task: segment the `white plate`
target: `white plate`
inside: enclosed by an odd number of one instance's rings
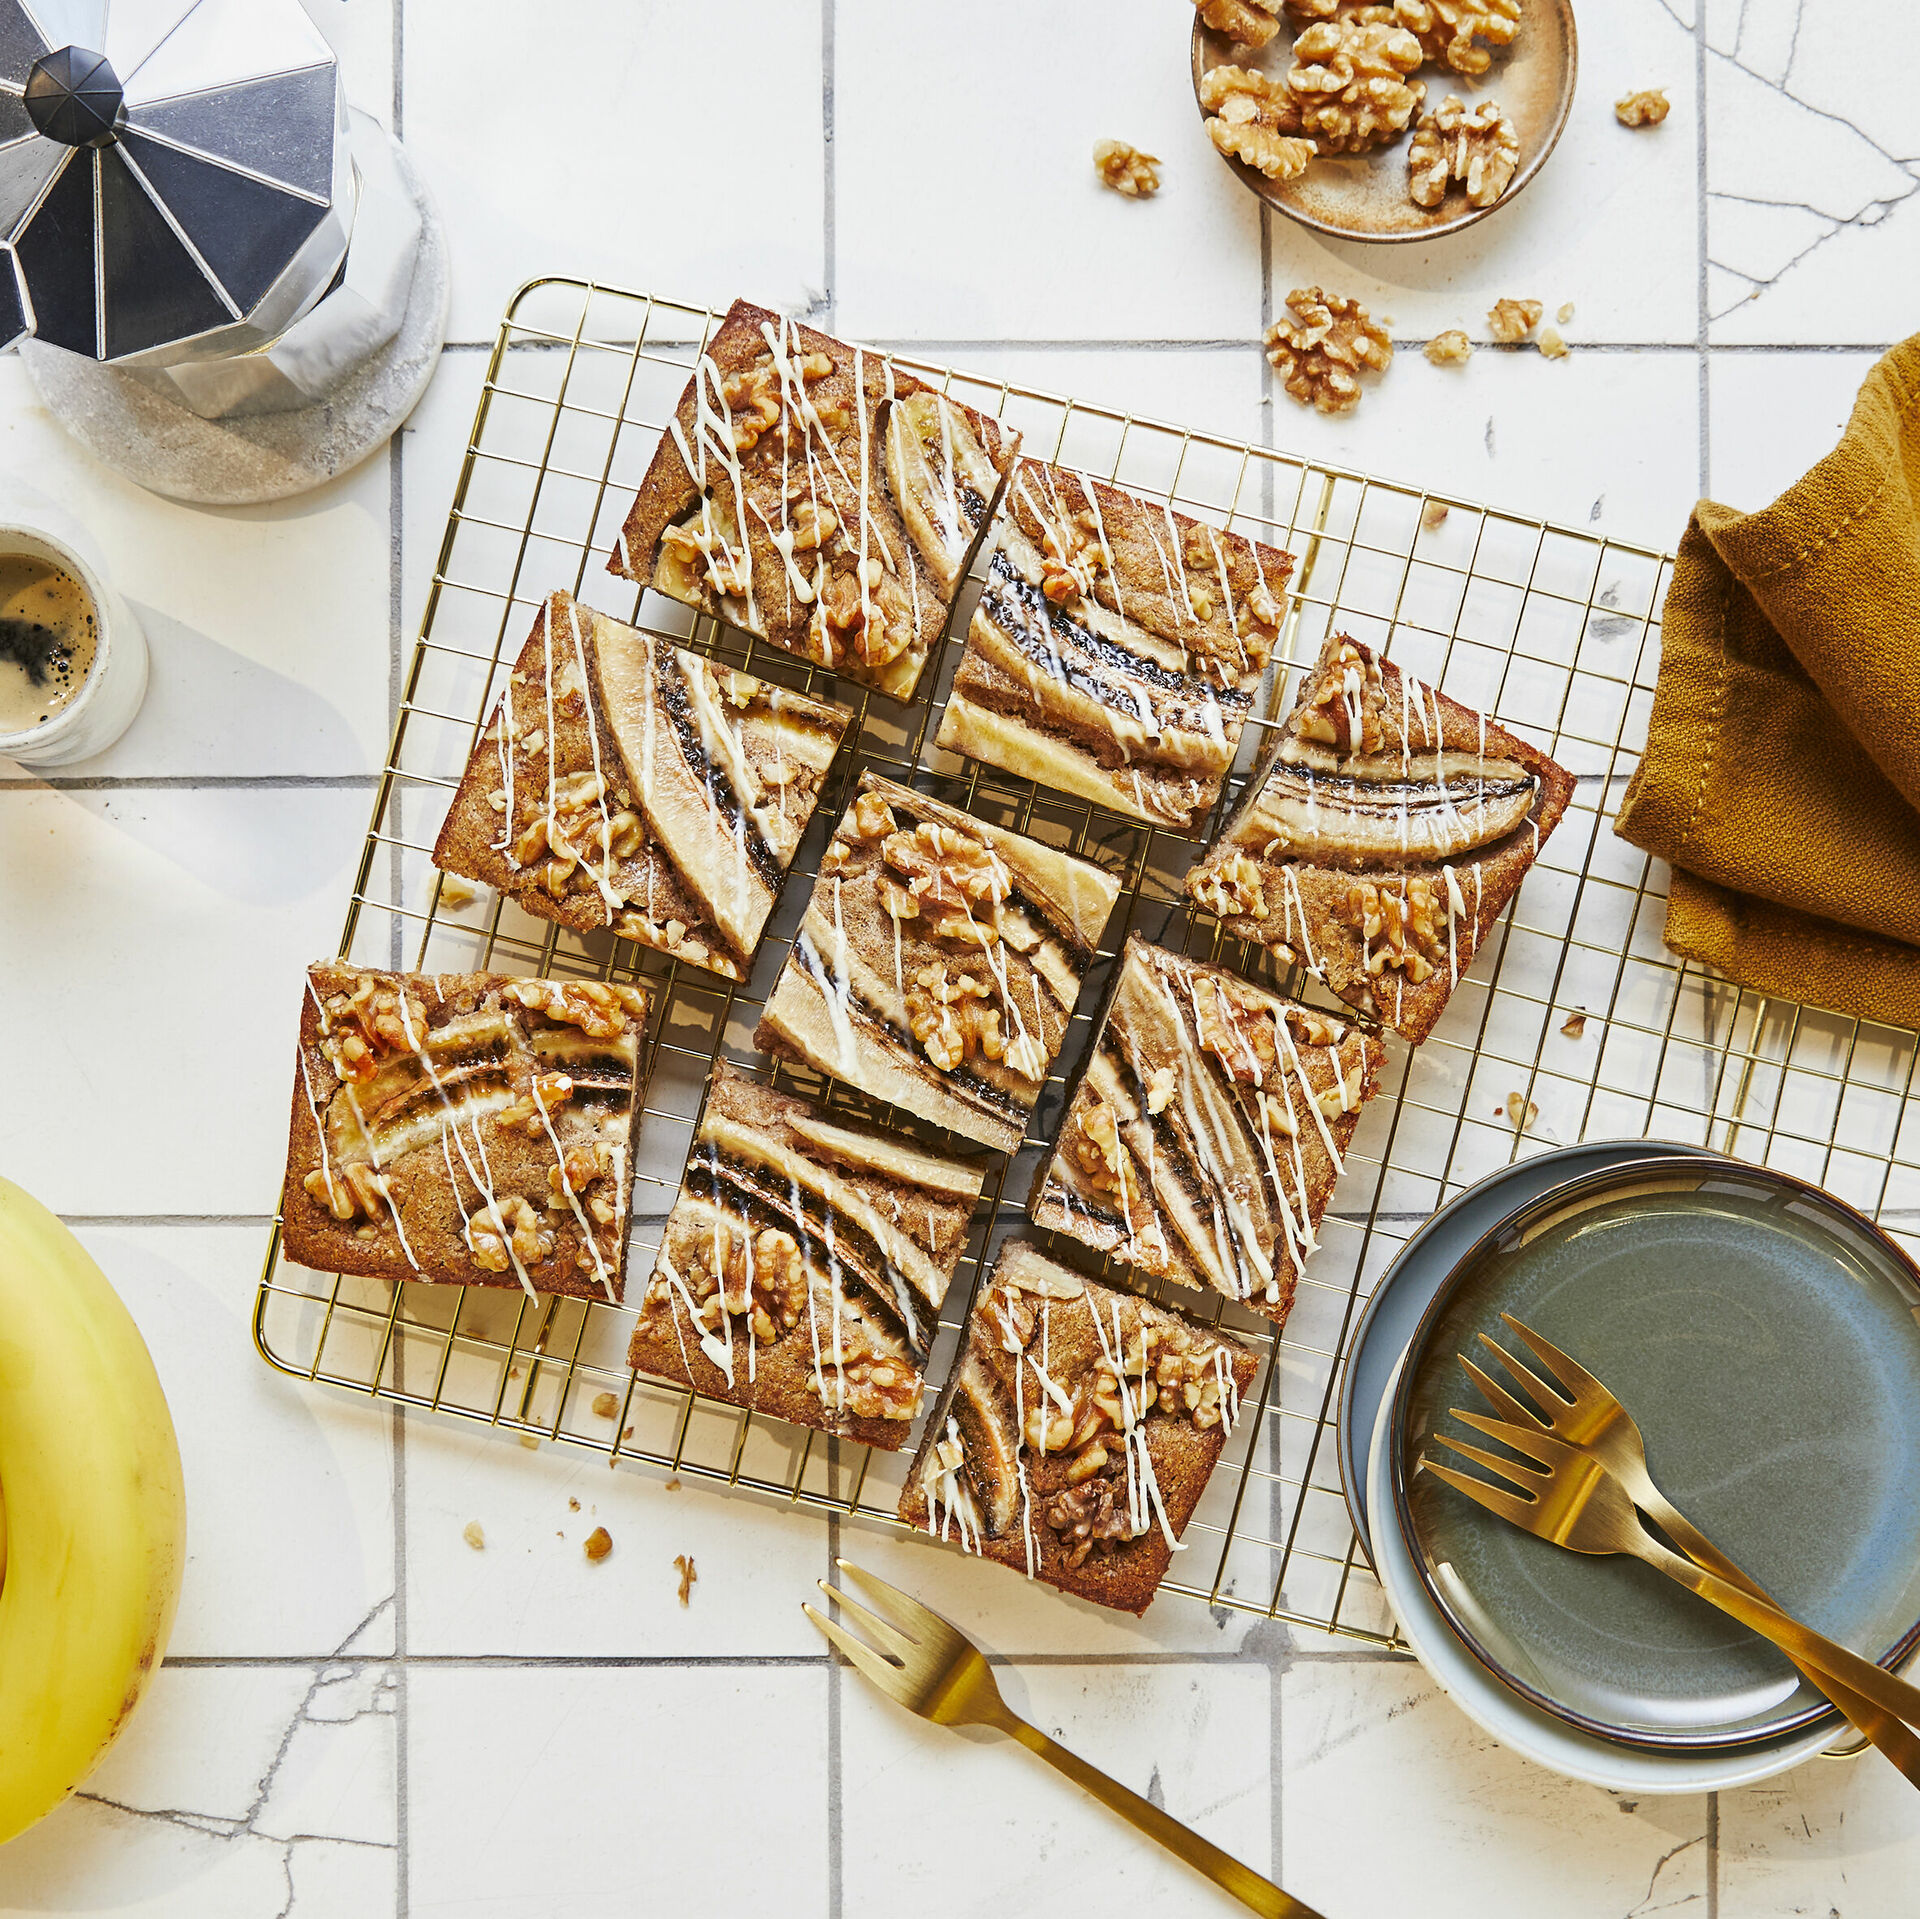
[[[1381,1521],[1373,1527],[1374,1567],[1406,1640],[1427,1671],[1468,1717],[1504,1744],[1551,1770],[1613,1791],[1655,1794],[1726,1790],[1777,1775],[1818,1754],[1833,1736],[1828,1728],[1774,1746],[1715,1753],[1664,1753],[1618,1746],[1583,1733],[1529,1705],[1483,1668],[1448,1626],[1419,1579],[1402,1532],[1396,1523],[1387,1467],[1387,1436],[1395,1394],[1390,1382],[1375,1425],[1368,1460],[1368,1505]]]

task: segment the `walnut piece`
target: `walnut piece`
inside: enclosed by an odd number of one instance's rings
[[[1492,48],[1503,48],[1513,41],[1521,25],[1522,0],[1395,0],[1394,11],[1398,24],[1418,39],[1425,59],[1446,64],[1458,73],[1474,76],[1484,74],[1489,69]]]
[[[1663,88],[1650,88],[1629,93],[1614,103],[1615,118],[1623,125],[1632,128],[1660,125],[1670,113],[1670,103]]]
[[[1285,82],[1253,70],[1230,65],[1209,69],[1202,77],[1200,96],[1209,136],[1221,154],[1238,159],[1276,181],[1284,182],[1300,176],[1317,151],[1314,141],[1300,136],[1297,104]]]
[[[330,996],[324,1007],[322,1052],[343,1080],[362,1085],[378,1070],[378,1056],[383,1052],[413,1051],[426,1030],[425,1005],[415,992],[381,982],[372,975],[362,973],[348,991]]]
[[[921,968],[905,998],[909,1027],[932,1063],[943,1072],[954,1072],[978,1054],[1000,1061],[1008,1049],[998,1008],[985,1005],[992,991],[987,981],[964,971],[955,974],[944,965]]]
[[[895,832],[897,823],[886,800],[877,793],[869,791],[861,793],[854,803],[849,820],[841,829],[844,836],[861,843],[870,843],[882,839]]]
[[[738,454],[750,452],[768,428],[777,424],[782,416],[778,381],[769,357],[725,377],[720,393],[729,413],[731,443]]]
[[[643,1017],[647,1003],[645,994],[635,986],[594,981],[562,982],[517,979],[503,988],[503,996],[557,1024],[575,1025],[589,1038],[605,1040],[617,1037],[626,1030],[629,1017]]]
[[[1332,747],[1337,754],[1378,753],[1383,743],[1384,676],[1379,662],[1363,653],[1351,640],[1342,639],[1319,678],[1308,689],[1294,725],[1301,737]]]
[[[1451,94],[1417,121],[1408,149],[1409,195],[1417,205],[1429,209],[1440,207],[1453,181],[1464,184],[1470,206],[1483,209],[1496,203],[1510,183],[1519,159],[1519,139],[1510,119],[1491,97],[1469,111],[1458,97]]]
[[[1279,26],[1278,6],[1263,0],[1195,0],[1201,21],[1213,30],[1227,35],[1238,45],[1254,49],[1262,48],[1272,40]]]
[[[825,1407],[859,1418],[910,1420],[919,1410],[921,1383],[907,1358],[878,1349],[859,1329],[842,1326],[838,1334],[838,1362],[835,1358],[834,1336],[823,1329],[818,1363],[812,1377],[812,1385]]]
[[[603,1561],[611,1552],[613,1544],[610,1534],[605,1527],[595,1527],[583,1543],[584,1556],[591,1562]]]
[[[485,1550],[485,1539],[484,1530],[479,1520],[469,1520],[463,1529],[463,1539],[470,1548],[476,1551]]]
[[[535,1073],[528,1091],[511,1102],[496,1115],[496,1124],[503,1128],[519,1125],[531,1136],[538,1137],[544,1132],[543,1117],[549,1118],[571,1098],[574,1087],[573,1079],[564,1072]]]
[[[796,1325],[807,1306],[807,1282],[797,1243],[790,1234],[768,1227],[751,1236],[719,1222],[701,1240],[681,1280],[692,1302],[694,1320],[704,1332],[716,1334],[733,1319],[744,1319],[757,1344],[767,1344]],[[644,1308],[651,1314],[671,1316],[675,1291],[671,1280],[661,1273],[650,1282]]]
[[[1297,106],[1299,132],[1315,140],[1321,152],[1361,153],[1390,141],[1404,131],[1425,93],[1424,84],[1407,79],[1423,63],[1420,42],[1400,26],[1342,16],[1309,26],[1296,38],[1286,84]]]
[[[1556,328],[1549,326],[1541,330],[1535,342],[1540,353],[1551,360],[1567,357],[1570,349]]]
[[[1429,498],[1421,512],[1421,525],[1424,530],[1436,530],[1446,521],[1450,513],[1450,508],[1446,502]],[[1462,333],[1459,337],[1464,341],[1465,337]]]
[[[897,831],[887,836],[881,847],[884,864],[907,881],[906,889],[918,906],[938,908],[967,918],[978,905],[994,906],[1010,897],[1011,875],[1004,862],[981,839],[936,822],[922,822],[910,832]]]
[[[515,1260],[529,1268],[551,1258],[557,1239],[528,1200],[516,1194],[494,1204],[485,1205],[465,1222],[465,1240],[476,1264],[487,1271],[506,1272]]]
[[[1539,300],[1518,300],[1503,296],[1488,312],[1488,329],[1495,342],[1507,345],[1521,344],[1538,324],[1545,309]]]
[[[1103,184],[1126,197],[1137,198],[1150,197],[1159,190],[1158,157],[1146,153],[1123,141],[1102,138],[1093,148],[1093,160]]]
[[[1277,1032],[1272,1012],[1245,989],[1216,975],[1202,974],[1194,980],[1191,1002],[1201,1046],[1215,1057],[1230,1079],[1243,1085],[1260,1086],[1273,1077],[1278,1059]]]
[[[1410,878],[1400,887],[1356,879],[1334,909],[1337,919],[1361,934],[1366,950],[1366,973],[1377,977],[1389,968],[1400,968],[1407,983],[1418,985],[1430,976],[1444,954],[1448,909],[1444,894],[1432,878],[1423,875]]]
[[[1523,1132],[1530,1128],[1538,1118],[1539,1110],[1538,1105],[1516,1090],[1508,1095],[1505,1104],[1506,1116],[1517,1132]]]
[[[1285,390],[1298,402],[1332,415],[1356,406],[1361,396],[1357,375],[1363,370],[1383,371],[1390,365],[1393,348],[1389,337],[1357,300],[1325,294],[1318,286],[1290,291],[1286,303],[1287,313],[1266,334],[1266,352],[1271,363],[1282,373]]]
[[[1105,1100],[1092,1093],[1075,1116],[1068,1144],[1069,1155],[1095,1196],[1115,1202],[1117,1210],[1126,1214],[1130,1209],[1129,1153],[1119,1136],[1116,1110]]]
[[[680,1576],[677,1590],[679,1603],[683,1609],[689,1607],[691,1591],[698,1578],[694,1557],[689,1554],[676,1555],[672,1563]],[[678,1488],[677,1478],[669,1482],[670,1488]]]
[[[869,667],[884,666],[898,657],[913,641],[915,627],[906,590],[881,553],[871,551],[863,561],[840,530],[833,535],[830,567],[820,587],[808,631],[808,656],[824,666],[837,667],[850,657]]]
[[[1221,919],[1240,917],[1266,918],[1268,912],[1260,869],[1244,851],[1237,851],[1195,883],[1195,896],[1198,902]]]
[[[310,1196],[327,1208],[334,1218],[344,1223],[364,1215],[369,1221],[383,1215],[390,1198],[389,1179],[366,1162],[351,1162],[336,1166],[323,1165],[305,1176],[303,1186]]]
[[[1429,361],[1436,365],[1462,365],[1470,358],[1473,348],[1468,336],[1462,329],[1450,329],[1431,338],[1424,350]]]
[[[1110,1477],[1065,1487],[1050,1500],[1044,1514],[1047,1525],[1060,1536],[1068,1567],[1076,1568],[1084,1564],[1097,1546],[1127,1540],[1135,1536],[1126,1505],[1123,1486]]]

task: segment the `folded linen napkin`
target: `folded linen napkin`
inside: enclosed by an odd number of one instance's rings
[[[1679,549],[1663,617],[1663,652],[1646,748],[1617,815],[1617,832],[1674,865],[1665,932],[1667,946],[1754,989],[1904,1026],[1920,1028],[1920,334],[1892,349],[1867,376],[1840,444],[1771,506],[1749,515],[1701,500]]]

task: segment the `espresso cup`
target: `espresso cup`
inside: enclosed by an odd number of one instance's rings
[[[140,624],[106,579],[91,538],[63,509],[30,494],[0,494],[0,588],[7,589],[0,611],[13,619],[0,633],[0,758],[38,767],[72,763],[101,753],[127,730],[144,697],[148,674],[148,648]],[[91,662],[83,662],[86,639],[92,639]],[[85,666],[77,686],[64,683]],[[44,699],[44,717],[31,709]],[[43,669],[35,680],[32,661]]]

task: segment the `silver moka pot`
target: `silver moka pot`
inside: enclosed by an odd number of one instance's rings
[[[334,54],[296,0],[0,0],[0,347],[19,344],[47,404],[97,455],[152,489],[190,500],[231,503],[296,493],[352,465],[393,433],[431,376],[446,325],[445,249],[437,220],[402,151],[371,118],[348,107]]]

